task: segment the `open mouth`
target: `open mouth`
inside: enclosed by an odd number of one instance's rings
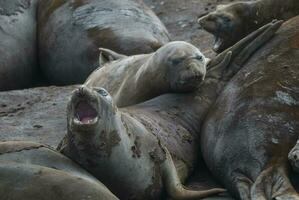
[[[80,101],[76,104],[74,114],[74,123],[78,125],[90,125],[95,124],[98,120],[99,119],[97,110],[88,102],[86,101]]]
[[[217,52],[222,50],[223,43],[223,39],[218,35],[214,35],[214,40],[215,38],[213,46],[213,50]]]

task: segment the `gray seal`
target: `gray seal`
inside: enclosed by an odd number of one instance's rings
[[[98,67],[98,47],[107,48],[126,55],[130,55],[153,52],[169,41],[168,33],[165,27],[155,14],[141,1],[129,0],[86,0],[82,1],[78,0],[44,0],[39,2],[38,11],[38,33],[39,55],[40,66],[43,73],[50,83],[58,85],[64,85],[76,83],[82,83],[92,71]]]
[[[100,49],[100,63],[100,68],[94,71],[87,79],[84,84],[88,87],[103,87],[109,92],[118,108],[136,104],[160,95],[161,94],[176,92],[191,92],[197,89],[204,79],[206,72],[206,67],[210,60],[203,55],[198,48],[188,43],[181,41],[174,41],[163,46],[154,53],[131,56],[120,55],[108,49]],[[105,59],[111,61],[104,64]]]
[[[254,51],[271,38],[281,23],[269,24],[250,35],[212,60],[203,85],[196,91],[192,93],[180,94],[175,93],[162,95],[143,103],[119,109],[114,103],[112,96],[104,88],[90,88],[83,86],[73,92],[68,105],[67,113],[68,133],[58,147],[62,153],[81,165],[101,181],[114,193],[121,199],[161,199],[164,193],[174,199],[196,199],[225,191],[219,187],[207,190],[191,190],[181,185],[192,172],[198,159],[198,139],[201,128],[201,124],[211,105],[224,86],[242,66]]]
[[[118,200],[104,185],[91,175],[69,159],[46,145],[32,142],[20,141],[8,141],[6,142],[0,142],[0,194],[2,200],[30,200],[34,199],[43,200],[51,200],[55,199],[68,200],[80,200],[84,199],[97,200]]]
[[[9,0],[1,0],[0,3],[0,65],[0,91],[24,88],[28,87],[32,84],[36,74],[37,69],[36,36],[36,14],[37,0],[17,0],[13,1]]]

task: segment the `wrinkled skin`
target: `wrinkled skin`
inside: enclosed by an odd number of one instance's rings
[[[224,86],[230,79],[242,66],[247,59],[253,52],[271,38],[282,22],[277,22],[264,27],[221,54],[212,61],[202,86],[199,90],[193,93],[181,94],[165,94],[143,103],[128,107],[118,109],[109,93],[102,88],[89,88],[84,86],[74,91],[69,103],[67,112],[68,120],[68,133],[58,148],[62,153],[74,160],[100,180],[114,193],[121,199],[161,199],[164,193],[174,199],[196,199],[218,193],[225,190],[218,188],[197,191],[185,189],[181,183],[192,171],[196,163],[198,156],[198,134],[201,128],[201,124],[196,122],[202,121],[211,105]]]
[[[200,85],[204,79],[206,72],[206,67],[210,59],[206,58],[200,51],[198,48],[188,43],[180,41],[177,41],[166,44],[154,53],[131,56],[116,56],[115,52],[109,52],[112,50],[102,50],[101,55],[110,58],[109,62],[105,64],[91,74],[86,81],[84,85],[88,87],[102,87],[106,89],[114,99],[115,104],[119,107],[123,107],[136,104],[160,95],[163,94],[173,92],[188,92],[195,91]],[[112,63],[111,59],[116,58]]]
[[[0,3],[0,75],[0,91],[25,88],[31,85],[33,81],[37,66],[36,59],[37,61],[36,50],[36,13],[35,15],[37,0],[1,0]]]
[[[85,199],[96,200],[100,199],[107,200],[117,199],[105,186],[92,176],[69,159],[56,151],[44,145],[38,143],[19,141],[10,141],[6,142],[0,142],[0,191],[1,199],[6,200],[31,200],[35,199],[42,200],[51,200],[55,199],[66,200],[80,200]]]
[[[226,5],[221,5],[217,7],[216,11],[212,12],[205,16],[200,18],[198,22],[205,30],[211,33],[215,36],[215,41],[214,45],[213,50],[217,52],[221,52],[228,47],[231,46],[244,37],[255,30],[267,23],[275,19],[279,19],[286,20],[299,14],[299,0],[258,0],[251,2],[239,2],[233,3]]]
[[[54,84],[63,85],[74,83],[82,83],[92,71],[98,67],[98,48],[101,47],[111,49],[122,54],[131,55],[139,53],[149,53],[154,51],[169,41],[168,31],[157,17],[142,1],[128,0],[124,0],[120,1],[116,0],[88,0],[84,1],[78,0],[44,0],[40,2],[38,9],[38,27],[39,57],[41,68],[48,81]]]
[[[299,16],[286,22],[278,32],[276,37],[257,52],[237,75],[233,78],[219,97],[206,118],[203,128],[201,140],[201,146],[204,159],[212,173],[225,185],[234,196],[240,199],[275,199],[279,200],[294,199],[299,199],[298,195],[291,184],[289,179],[290,167],[288,163],[288,153],[295,143],[298,137],[299,123],[299,28]]]

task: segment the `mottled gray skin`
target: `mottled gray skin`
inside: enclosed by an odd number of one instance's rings
[[[0,70],[0,91],[7,90],[24,88],[30,86],[33,81],[37,66],[36,59],[37,61],[36,50],[36,8],[37,0],[1,0],[0,3]]]
[[[39,57],[41,68],[48,81],[54,84],[63,85],[75,83],[82,83],[92,71],[98,67],[98,48],[101,47],[110,49],[123,54],[130,55],[153,52],[164,44],[170,41],[167,30],[157,17],[142,1],[128,0],[83,0],[44,0],[40,2],[38,9],[38,27]]]
[[[202,131],[201,144],[203,156],[210,170],[226,187],[237,198],[246,200],[251,199],[269,199],[284,200],[299,199],[298,195],[289,181],[290,166],[288,160],[288,153],[298,140],[299,120],[299,16],[286,22],[278,32],[276,37],[257,52],[237,75],[233,78],[219,97],[206,118]]]
[[[215,36],[215,43],[213,48],[216,52],[220,52],[236,43],[238,41],[250,33],[267,23],[275,19],[287,20],[299,14],[299,0],[256,0],[258,1],[238,2],[233,3],[226,5],[221,5],[217,7],[216,11],[212,12],[198,20],[199,24],[207,31],[211,33]]]
[[[103,87],[109,92],[118,108],[136,104],[160,95],[165,93],[188,92],[195,91],[203,81],[206,74],[206,67],[210,60],[203,55],[198,48],[188,43],[181,41],[174,41],[176,42],[171,42],[158,49],[155,53],[130,56],[123,56],[121,58],[105,64],[93,72],[84,83],[87,87]],[[101,54],[105,54],[106,57],[112,57],[117,53],[109,52],[110,50],[101,49]]]
[[[288,155],[288,158],[293,170],[298,173],[299,171],[299,154],[298,143],[299,145],[298,140],[296,144],[293,148],[292,148]]]
[[[0,194],[2,200],[31,200],[35,199],[42,200],[51,200],[55,199],[64,200],[80,200],[84,199],[97,200],[107,200],[118,199],[100,182],[68,158],[47,146],[37,143],[21,141],[10,141],[6,142],[0,142]]]
[[[212,61],[205,81],[200,89],[196,92],[184,94],[165,94],[138,105],[118,109],[113,102],[112,97],[103,88],[96,88],[90,89],[84,86],[74,91],[68,106],[68,133],[58,148],[62,153],[74,160],[100,180],[114,193],[121,199],[161,199],[164,193],[174,199],[195,199],[224,191],[220,189],[215,189],[200,191],[186,190],[181,184],[192,171],[198,158],[198,138],[201,127],[199,122],[203,120],[209,108],[223,87],[238,70],[251,54],[265,42],[269,40],[280,25],[280,22],[268,25],[257,31],[220,55]],[[87,115],[89,120],[83,120]],[[229,63],[232,57],[233,62]]]

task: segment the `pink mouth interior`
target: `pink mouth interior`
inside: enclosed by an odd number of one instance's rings
[[[92,120],[97,117],[97,111],[88,103],[83,101],[78,103],[75,109],[75,115],[79,121],[81,121],[83,123],[87,123],[91,120]]]

